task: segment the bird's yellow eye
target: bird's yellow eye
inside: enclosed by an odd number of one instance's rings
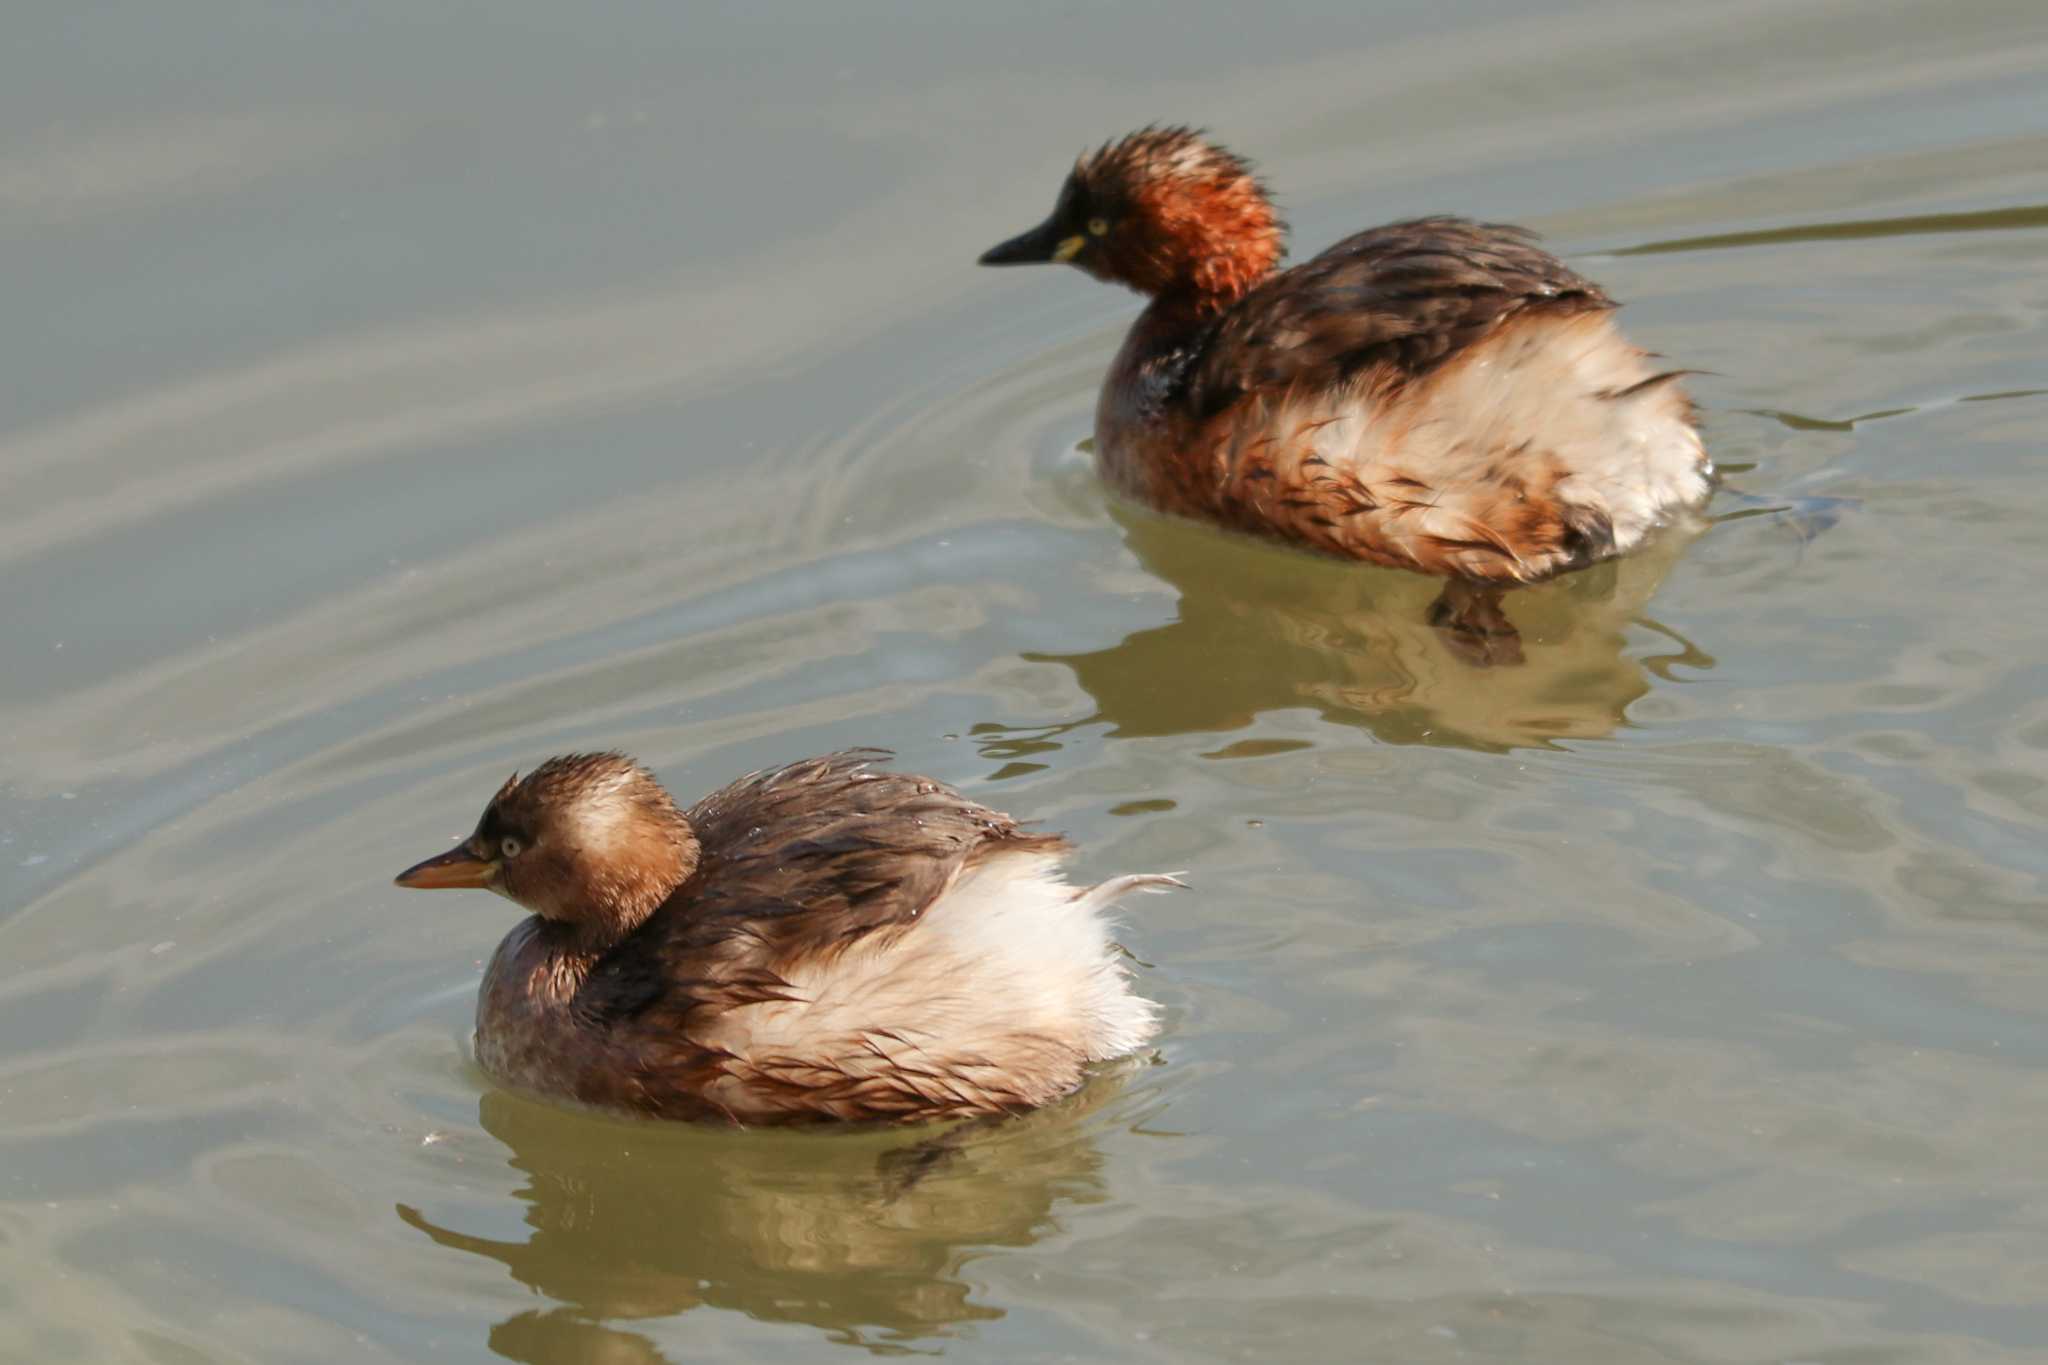
[[[1101,217],[1095,217],[1090,219],[1087,225],[1089,233],[1098,237],[1105,236],[1110,228],[1106,219]]]
[[[516,837],[506,836],[501,841],[500,848],[504,857],[509,859],[518,856],[523,850],[523,843]]]

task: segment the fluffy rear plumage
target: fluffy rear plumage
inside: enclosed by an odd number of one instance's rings
[[[1561,316],[1545,312],[1517,318],[1414,379],[1364,372],[1334,390],[1304,385],[1252,398],[1190,436],[1189,478],[1151,478],[1150,497],[1258,534],[1282,535],[1328,553],[1483,580],[1528,582],[1634,549],[1657,526],[1708,497],[1710,469],[1684,393],[1617,332],[1605,310]]]
[[[1157,1009],[1130,990],[1128,969],[1110,937],[1105,911],[1123,892],[1180,884],[1157,876],[1126,877],[1078,891],[1061,878],[1055,853],[1002,852],[971,862],[912,925],[874,934],[830,958],[797,959],[777,970],[788,986],[788,998],[710,1017],[691,1033],[694,1042],[730,1058],[710,1094],[742,1120],[828,1114],[833,1117],[947,1116],[1019,1110],[1040,1105],[1077,1087],[1087,1064],[1127,1054],[1153,1035]]]

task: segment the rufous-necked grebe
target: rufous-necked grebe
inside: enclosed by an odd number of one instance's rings
[[[1047,222],[984,253],[982,264],[1065,262],[1151,297],[1105,377],[1096,412],[1096,454],[1107,483],[1153,507],[1350,558],[1453,577],[1437,613],[1445,626],[1486,634],[1508,630],[1497,609],[1496,585],[1530,582],[1629,551],[1655,528],[1704,504],[1714,476],[1677,371],[1660,370],[1613,325],[1614,301],[1515,228],[1435,216],[1358,232],[1305,263],[1280,271],[1286,229],[1248,163],[1185,127],[1149,127],[1078,159]]]
[[[469,839],[399,875],[398,886],[490,888],[534,913],[503,939],[485,974],[477,1008],[477,1055],[484,1068],[511,1086],[605,1109],[663,1117],[768,1124],[842,1120],[909,1121],[1003,1114],[1043,1104],[1078,1087],[1087,1064],[1128,1054],[1155,1031],[1155,1006],[1134,994],[1104,913],[1122,893],[1180,885],[1168,875],[1125,876],[1078,890],[1059,876],[1066,840],[1035,832],[931,779],[871,769],[882,752],[857,749],[743,777],[683,812],[650,773],[619,753],[561,756],[503,784]]]

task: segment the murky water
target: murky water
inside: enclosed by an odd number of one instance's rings
[[[2048,12],[2035,2],[1515,5],[1175,9],[422,6],[371,5],[50,5],[14,15],[0,51],[0,640],[0,1358],[42,1361],[825,1360],[858,1347],[993,1360],[2009,1361],[2048,1354],[2048,652],[2036,574],[2048,549]],[[898,1139],[657,1130],[558,1112],[492,1091],[462,1051],[480,962],[510,922],[496,900],[406,896],[387,878],[467,825],[504,771],[574,745],[628,746],[687,798],[755,765],[862,742],[1080,840],[1082,873],[1185,867],[1193,892],[1133,904],[1125,937],[1170,1022],[1156,1054],[1054,1111],[909,1158]],[[1633,336],[1697,369],[1715,456],[1749,494],[1855,499],[1820,535],[1765,515],[1516,598],[1527,665],[1477,672],[1418,624],[1434,583],[1305,560],[1107,505],[1082,456],[1097,379],[1136,303],[1068,272],[978,272],[975,253],[1043,212],[1073,151],[1153,117],[1203,121],[1263,164],[1309,252],[1366,222],[1439,209],[1528,222],[1621,297]]]

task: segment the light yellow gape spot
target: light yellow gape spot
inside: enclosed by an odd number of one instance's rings
[[[1062,263],[1070,262],[1086,246],[1086,237],[1077,234],[1061,240],[1053,251],[1053,260]]]

